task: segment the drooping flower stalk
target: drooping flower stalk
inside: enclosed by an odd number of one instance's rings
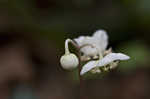
[[[76,53],[79,60],[78,69],[78,73],[79,83],[80,93],[79,97],[80,95],[80,99],[82,99],[83,95],[82,97],[83,92],[82,94],[83,86],[83,80],[81,75],[80,74],[82,68],[81,64],[82,62],[81,58],[81,54],[80,49],[81,49],[73,40],[69,39],[67,39],[65,43],[65,54],[69,54],[70,53],[68,45],[68,43],[70,43],[75,47],[77,52]]]
[[[71,39],[67,39],[65,42],[65,54],[69,54],[70,53],[68,45],[69,45],[69,44],[72,40]]]

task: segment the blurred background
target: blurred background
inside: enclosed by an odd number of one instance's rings
[[[103,29],[107,30],[109,37],[109,47],[111,46],[115,52],[122,52],[132,57],[129,61],[121,62],[118,68],[103,76],[103,75],[86,76],[84,81],[83,96],[84,99],[150,99],[150,66],[149,68],[150,60],[150,0],[0,0],[0,71],[0,99],[79,99],[79,82],[77,76],[77,70],[72,72],[68,72],[62,69],[59,63],[60,56],[64,54],[64,42],[66,38],[74,38],[83,35],[92,35],[92,33],[99,29]]]

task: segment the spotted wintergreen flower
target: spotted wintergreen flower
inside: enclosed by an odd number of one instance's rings
[[[106,32],[107,31],[101,30],[96,31],[92,36],[81,36],[78,38],[74,39],[76,42],[81,48],[80,50],[83,54],[83,56],[82,57],[86,59],[91,60],[85,64],[82,69],[80,73],[82,75],[89,71],[91,71],[93,73],[100,73],[101,71],[100,67],[101,69],[102,67],[103,71],[108,71],[106,70],[112,69],[116,67],[117,67],[118,61],[123,60],[128,60],[130,57],[124,54],[120,53],[113,53],[111,49],[108,50],[106,49],[108,44],[108,36]],[[96,56],[97,60],[93,60]]]

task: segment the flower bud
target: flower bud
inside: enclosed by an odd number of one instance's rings
[[[61,57],[60,62],[62,67],[67,70],[71,70],[77,67],[79,63],[78,57],[74,54],[68,53],[70,54],[66,54]]]

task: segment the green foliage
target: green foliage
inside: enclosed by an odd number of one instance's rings
[[[150,55],[149,50],[145,44],[145,43],[138,41],[131,41],[133,42],[129,42],[126,44],[121,45],[123,46],[119,46],[121,51],[126,53],[132,58],[126,62],[121,62],[119,65],[119,70],[126,72],[128,72],[136,69],[137,68],[144,68],[150,66],[146,64],[150,63],[149,62],[149,57]]]

